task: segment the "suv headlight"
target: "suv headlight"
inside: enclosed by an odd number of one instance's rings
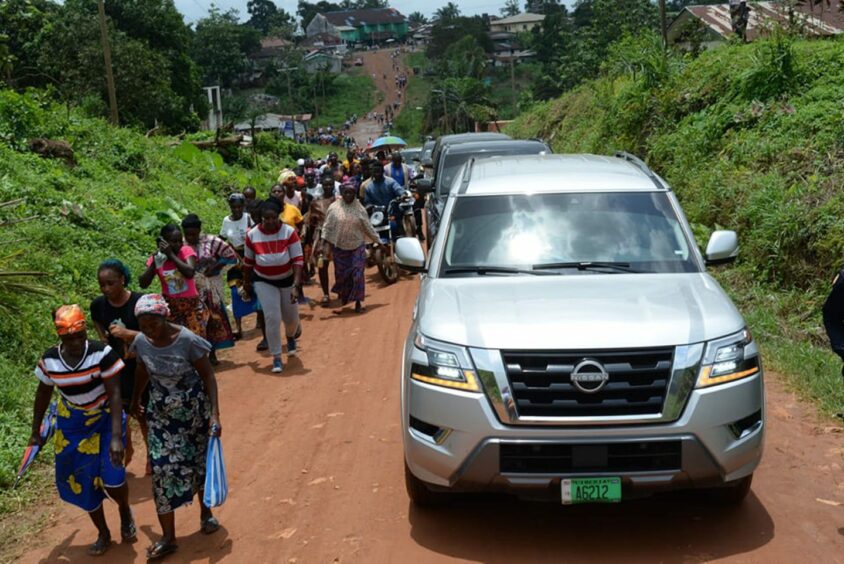
[[[696,387],[702,388],[725,383],[749,377],[759,372],[760,368],[759,351],[749,330],[746,329],[738,333],[707,343],[703,361],[699,375]]]
[[[424,383],[470,392],[480,392],[480,387],[469,357],[468,352],[464,348],[444,343],[433,341],[417,333],[414,339],[414,346],[427,355],[427,363],[423,364],[418,358],[411,363],[411,378]]]

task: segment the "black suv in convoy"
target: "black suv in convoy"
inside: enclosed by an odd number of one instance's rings
[[[451,143],[443,145],[436,159],[433,179],[422,179],[417,181],[417,191],[428,194],[425,205],[427,231],[426,235],[429,245],[433,243],[433,239],[436,235],[443,210],[453,182],[461,167],[472,159],[484,159],[501,156],[551,154],[551,150],[547,144],[538,140],[514,140],[507,137],[495,137],[497,138],[467,142]],[[467,134],[471,135],[484,135],[482,134]]]

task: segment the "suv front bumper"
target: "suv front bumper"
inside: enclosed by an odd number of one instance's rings
[[[742,478],[752,473],[761,459],[764,434],[764,397],[763,374],[761,370],[752,377],[722,385],[692,391],[679,419],[671,423],[607,426],[581,426],[529,427],[502,424],[484,393],[464,392],[422,383],[404,376],[402,408],[405,458],[411,474],[435,488],[453,491],[505,491],[529,497],[559,496],[560,478],[582,476],[621,476],[625,492],[662,490],[715,486]],[[501,471],[502,444],[535,445],[540,452],[544,445],[590,445],[598,448],[626,443],[653,443],[662,441],[679,443],[679,461],[664,468],[633,471],[617,471],[611,464],[601,471],[572,469],[561,471]]]

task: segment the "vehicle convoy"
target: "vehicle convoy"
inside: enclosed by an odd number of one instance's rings
[[[469,161],[459,173],[444,208],[440,231],[426,260],[418,240],[402,237],[395,246],[399,266],[424,274],[403,356],[401,409],[407,490],[412,501],[420,505],[437,503],[460,491],[499,491],[569,503],[618,501],[657,491],[692,488],[709,489],[707,499],[738,503],[745,497],[762,454],[765,421],[763,370],[758,348],[739,312],[705,267],[732,261],[739,250],[735,232],[716,230],[702,256],[676,197],[666,182],[635,157],[621,153],[614,157],[583,155],[516,156]]]
[[[538,140],[514,140],[507,138],[496,138],[487,140],[450,143],[442,147],[432,181],[425,179],[416,182],[417,191],[421,194],[429,194],[425,201],[426,223],[426,237],[430,242],[436,236],[443,210],[452,184],[462,166],[471,159],[488,158],[509,155],[523,155],[552,154],[551,148],[545,143]],[[470,139],[472,136],[463,136]]]

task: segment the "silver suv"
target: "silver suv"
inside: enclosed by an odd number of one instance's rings
[[[708,498],[737,503],[745,497],[762,454],[765,415],[763,373],[759,351],[739,311],[704,267],[733,261],[739,248],[735,232],[715,231],[702,257],[676,197],[666,183],[637,158],[621,153],[614,157],[586,155],[519,156],[469,161],[455,180],[443,214],[441,230],[427,260],[416,239],[399,239],[396,258],[403,268],[424,274],[403,358],[401,411],[408,494],[419,505],[438,503],[456,491],[504,491],[524,497],[553,499],[563,503],[613,502],[660,490],[708,488]]]

